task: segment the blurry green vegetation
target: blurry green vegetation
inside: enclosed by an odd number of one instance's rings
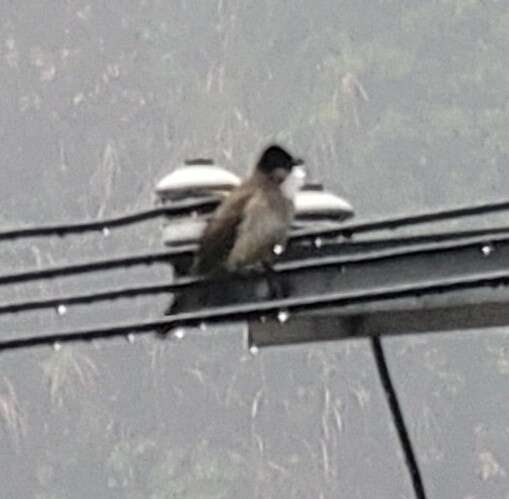
[[[2,439],[6,439],[13,445],[15,449],[19,448],[20,442],[25,436],[27,432],[26,417],[23,413],[13,384],[7,377],[3,376],[0,379],[0,428],[2,432]]]
[[[246,466],[242,471],[242,458],[234,454],[226,455],[219,449],[210,449],[206,443],[200,442],[189,456],[181,452],[169,450],[163,457],[162,461],[151,471],[148,484],[151,491],[150,498],[157,499],[189,498],[198,499],[224,499],[242,496],[243,485],[248,479],[249,470]]]
[[[370,2],[364,6],[354,1],[330,2],[321,0],[311,9],[298,2],[289,6],[243,2],[218,3],[217,10],[207,7],[216,31],[206,46],[198,42],[184,50],[168,51],[168,47],[181,43],[178,32],[170,26],[179,18],[178,14],[157,23],[154,11],[148,12],[151,37],[147,40],[148,68],[167,90],[169,112],[176,118],[175,147],[180,157],[190,150],[205,149],[229,166],[239,170],[237,158],[247,156],[263,141],[276,136],[307,152],[313,174],[355,201],[360,213],[413,211],[478,202],[505,196],[509,182],[504,174],[509,128],[506,109],[509,74],[504,60],[509,46],[509,8],[501,2],[476,0],[424,2],[410,6],[404,2]],[[342,83],[349,73],[356,78],[369,100]],[[201,41],[201,25],[187,34]],[[380,197],[365,196],[376,183]]]
[[[54,47],[66,46],[66,61],[56,64],[54,82],[41,85],[40,78],[51,76],[49,62],[60,58],[56,50],[42,45],[24,47],[16,38],[15,23],[30,15],[30,8],[21,11],[0,28],[7,41],[2,53],[5,63],[0,70],[8,94],[16,95],[28,119],[36,115],[53,123],[45,140],[50,143],[76,120],[92,132],[69,137],[61,145],[77,167],[66,170],[69,190],[77,192],[66,200],[74,211],[78,206],[92,214],[114,206],[124,208],[133,202],[146,202],[146,197],[133,196],[132,187],[142,183],[147,192],[152,187],[145,180],[190,156],[207,155],[243,174],[263,141],[278,139],[305,153],[313,176],[353,200],[359,214],[406,212],[504,197],[509,185],[504,169],[509,126],[505,120],[509,74],[505,60],[509,45],[509,7],[503,2],[492,0],[446,0],[412,3],[397,1],[318,0],[311,5],[302,0],[291,2],[220,0],[213,2],[151,0],[126,6],[111,1],[107,8],[97,5],[66,10],[61,24],[56,23],[52,32]],[[105,147],[111,147],[115,163],[115,181],[106,193],[95,185],[93,193],[83,192],[82,183],[93,176]],[[72,50],[67,47],[65,31],[77,12],[81,19]],[[361,98],[343,84],[346,74],[355,76],[369,100]],[[60,183],[60,169],[49,168],[44,178]],[[1,103],[7,111],[18,100],[6,97]],[[408,200],[396,186],[402,179],[410,196]],[[27,90],[17,96],[19,80],[27,82]],[[96,154],[91,159],[81,150],[86,144]],[[382,195],[377,199],[369,194],[372,183]],[[90,30],[98,36],[84,36]],[[481,181],[472,184],[474,175]]]
[[[93,361],[87,356],[78,352],[76,349],[66,348],[61,351],[57,350],[42,366],[43,374],[48,386],[51,403],[62,409],[67,402],[72,402],[72,399],[76,397],[81,398],[95,388],[97,375],[98,375],[97,368]]]
[[[314,174],[358,202],[360,212],[399,212],[462,204],[502,197],[509,184],[504,168],[509,128],[506,117],[508,72],[504,57],[509,47],[509,8],[501,2],[475,0],[422,2],[411,6],[401,1],[369,2],[364,6],[353,1],[332,2],[321,0],[311,9],[299,1],[291,4],[238,2],[222,2],[206,7],[211,25],[178,23],[187,9],[155,2],[140,21],[147,55],[143,72],[151,73],[166,92],[168,109],[175,125],[175,153],[181,157],[191,150],[203,149],[237,170],[237,159],[256,149],[260,142],[276,136],[306,151]],[[365,100],[342,84],[346,75],[353,74],[369,99]],[[372,182],[379,186],[380,198],[364,195]],[[202,35],[212,25],[216,32],[204,45]],[[406,195],[396,187],[404,183]],[[477,175],[479,180],[472,186],[471,179]]]

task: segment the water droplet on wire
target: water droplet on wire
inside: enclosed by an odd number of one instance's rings
[[[278,313],[277,318],[280,323],[284,323],[288,321],[290,317],[290,314],[288,310],[280,310]]]
[[[493,253],[494,249],[494,248],[492,244],[484,244],[481,249],[481,251],[482,255],[486,257],[491,255]]]
[[[284,250],[283,246],[280,244],[276,244],[273,248],[273,253],[278,256],[282,254]]]
[[[183,339],[185,336],[185,330],[182,328],[177,328],[173,333],[173,337],[175,337],[177,339]]]

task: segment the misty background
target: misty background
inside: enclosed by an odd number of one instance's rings
[[[257,0],[111,0],[19,1],[0,0],[0,220],[2,228],[104,217],[153,206],[155,183],[189,157],[210,156],[219,164],[244,176],[266,142],[278,141],[306,160],[309,177],[352,202],[358,221],[507,199],[509,138],[508,89],[509,5],[495,0],[451,0],[416,2],[397,0]],[[134,341],[111,340],[0,353],[0,497],[50,499],[79,498],[221,499],[226,498],[414,498],[411,484],[367,339],[267,349],[252,357],[246,349],[243,324],[203,331],[189,330],[182,342],[164,341],[147,334]],[[429,498],[507,499],[509,464],[509,353],[506,330],[386,339],[384,342]],[[1,273],[162,248],[159,219],[127,228],[61,237],[5,241],[0,244]],[[168,298],[160,295],[70,307],[63,316],[52,310],[0,316],[0,334],[6,338],[102,323],[160,317]],[[163,263],[5,286],[0,289],[1,302],[95,290],[116,285],[147,283],[171,278],[171,268]]]

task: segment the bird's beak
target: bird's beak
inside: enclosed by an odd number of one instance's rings
[[[292,168],[292,173],[297,177],[304,178],[306,177],[306,173],[305,169],[299,166]]]
[[[292,162],[292,166],[300,166],[304,164],[304,160],[300,158],[294,158]]]
[[[292,169],[292,174],[291,172],[292,177],[294,177],[300,185],[300,187],[299,188],[303,186],[307,175],[305,169],[299,166],[297,166]]]

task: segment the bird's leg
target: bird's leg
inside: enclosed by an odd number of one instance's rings
[[[277,273],[274,269],[271,264],[264,262],[263,266],[270,294],[270,299],[283,299],[287,297],[288,293],[280,279]]]

